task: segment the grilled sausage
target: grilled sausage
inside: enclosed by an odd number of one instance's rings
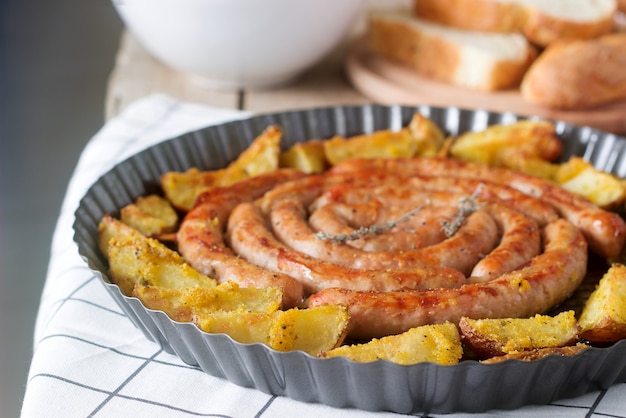
[[[334,167],[331,171],[337,173],[348,173],[352,171],[372,170],[376,169],[391,173],[400,173],[404,175],[412,175],[445,176],[451,173],[460,178],[478,180],[493,181],[510,186],[525,194],[543,200],[555,208],[560,215],[568,219],[580,228],[588,241],[591,250],[606,258],[613,258],[620,254],[626,238],[626,223],[618,214],[606,211],[598,207],[583,197],[569,192],[552,183],[537,177],[507,169],[494,167],[452,159],[432,157],[428,158],[370,159],[372,160],[359,159],[349,160]]]
[[[347,305],[351,314],[350,335],[356,338],[369,338],[400,333],[417,326],[448,321],[457,323],[462,316],[474,318],[523,317],[545,312],[565,299],[580,283],[586,274],[587,262],[587,243],[580,231],[569,221],[560,218],[544,228],[545,251],[533,259],[528,266],[505,274],[489,282],[470,284],[454,289],[437,289],[422,291],[379,292],[371,291],[361,292],[344,289],[326,289],[310,296],[307,306],[316,306],[328,303]]]

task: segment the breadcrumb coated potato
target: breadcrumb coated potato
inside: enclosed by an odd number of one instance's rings
[[[560,165],[556,174],[556,181],[560,186],[569,191],[583,196],[601,208],[610,209],[616,208],[624,203],[626,199],[626,181],[612,174],[596,169],[590,162],[586,161],[579,157],[572,157],[571,159]]]
[[[370,158],[385,157],[390,158],[407,157],[411,157],[417,153],[417,145],[413,140],[412,136],[406,128],[396,132],[388,130],[346,138],[336,136],[323,143],[325,155],[331,165],[336,165],[343,161],[353,158]]]
[[[327,160],[330,164],[334,165],[351,158],[390,158],[422,156],[432,156],[437,155],[439,151],[444,145],[446,139],[442,130],[431,120],[416,112],[407,127],[397,131],[387,130],[382,130],[371,133],[344,138],[337,136],[323,142],[324,152]]]
[[[626,337],[626,266],[617,263],[612,265],[600,280],[596,288],[585,303],[578,322],[581,329],[580,334],[581,338],[598,343],[608,343],[615,342]]]
[[[524,361],[533,361],[541,359],[548,356],[555,355],[565,357],[576,355],[591,347],[590,346],[582,343],[571,346],[559,347],[551,347],[528,350],[510,353],[500,356],[492,357],[481,361],[481,363],[488,364],[493,364],[508,360],[514,359]]]
[[[547,162],[554,161],[560,156],[562,149],[562,144],[555,132],[554,124],[546,121],[522,120],[511,124],[490,126],[481,131],[465,133],[456,138],[450,149],[451,156],[460,160],[489,165],[505,167],[520,170],[529,169],[523,162],[527,160],[539,160]]]
[[[166,172],[161,178],[161,186],[167,199],[179,210],[187,211],[192,208],[197,197],[203,192],[215,187],[230,185],[250,177],[273,171],[278,168],[280,149],[280,142],[282,138],[282,129],[276,125],[272,125],[259,135],[239,156],[236,160],[223,169],[208,171],[201,171],[196,168],[192,168],[184,172]]]
[[[196,286],[213,287],[217,285],[216,281],[199,272],[186,263],[180,255],[155,239],[147,237],[120,221],[108,216],[104,216],[99,225],[100,239],[100,245],[109,262],[109,271],[112,281],[117,284],[125,295],[131,295],[136,284],[142,284],[170,288],[183,288]]]
[[[408,128],[418,147],[417,154],[415,155],[424,156],[433,156],[440,155],[448,140],[444,133],[433,120],[418,113],[415,113],[409,123]]]
[[[101,247],[109,262],[109,271],[112,279],[126,295],[138,297],[147,308],[163,311],[174,320],[184,322],[194,321],[203,331],[214,333],[226,333],[239,342],[250,343],[263,343],[274,349],[282,351],[299,350],[315,355],[340,345],[346,337],[349,320],[348,309],[343,306],[329,305],[305,309],[279,310],[282,300],[282,288],[242,288],[231,282],[220,284],[189,266],[178,253],[168,248],[157,240],[147,237],[131,227],[108,215],[103,217],[99,225]]]
[[[463,349],[458,331],[454,324],[447,322],[443,324],[427,325],[413,328],[403,333],[375,339],[363,344],[345,345],[323,353],[321,357],[326,358],[344,356],[354,361],[361,362],[370,362],[382,359],[405,365],[413,364],[426,361],[444,365],[452,365],[458,363],[463,354]]]
[[[326,305],[317,307],[304,309],[293,308],[285,311],[279,311],[268,313],[228,311],[221,311],[199,316],[194,316],[193,321],[202,330],[209,333],[223,333],[242,343],[263,343],[273,349],[280,351],[301,350],[315,356],[324,351],[330,350],[342,343],[346,335],[349,319],[349,314],[346,307],[337,305]]]
[[[316,356],[321,352],[335,348],[343,342],[347,333],[349,318],[348,310],[345,306],[333,305],[326,305],[313,308],[299,309],[295,308],[283,311],[270,330],[269,341],[269,346],[279,351],[300,350]]]
[[[324,146],[322,140],[312,140],[305,142],[297,143],[287,150],[281,153],[279,157],[279,163],[280,167],[297,169],[308,174],[324,172],[328,166],[324,150]]]
[[[169,202],[169,201],[158,195],[148,195],[150,196],[140,197],[133,203],[122,208],[120,214],[120,220],[124,223],[134,228],[145,235],[150,236],[161,234],[174,232],[177,226],[178,220],[178,214]]]
[[[242,288],[233,282],[226,282],[210,288],[196,286],[180,289],[165,288],[140,284],[135,285],[133,296],[138,297],[147,308],[164,311],[172,320],[183,322],[190,322],[194,315],[201,316],[218,311],[258,312],[275,312],[280,308],[283,296],[281,288]]]
[[[567,311],[554,316],[542,315],[526,318],[479,319],[461,318],[459,328],[465,344],[477,355],[481,358],[486,358],[526,350],[550,347],[560,347],[574,344],[578,337],[578,329],[574,311]]]

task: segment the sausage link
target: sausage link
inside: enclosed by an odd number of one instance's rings
[[[303,173],[293,170],[279,170],[271,175],[263,175],[239,182],[232,186],[212,189],[199,196],[195,206],[186,215],[177,233],[178,250],[187,262],[202,273],[214,278],[220,282],[233,281],[244,287],[281,287],[283,291],[283,307],[293,307],[303,299],[303,287],[300,282],[286,275],[269,271],[243,261],[224,244],[223,232],[230,212],[240,202],[253,200],[283,181],[302,177]]]
[[[346,244],[320,239],[307,223],[305,210],[301,201],[293,198],[276,200],[270,211],[270,217],[273,228],[273,235],[291,248],[315,258],[348,267],[367,270],[379,269],[398,269],[433,266],[455,268],[467,275],[478,261],[494,248],[499,237],[497,225],[490,215],[483,212],[476,212],[468,217],[457,233],[438,243],[425,247],[402,251],[385,251],[373,252],[363,251]],[[243,256],[255,251],[254,247],[248,248],[242,243],[231,242]],[[270,231],[264,231],[264,235],[269,235]],[[250,237],[251,232],[243,236]],[[440,224],[434,227],[441,229]],[[457,254],[451,258],[449,254]],[[260,227],[265,227],[264,222]]]
[[[536,222],[531,218],[525,216],[520,212],[503,205],[495,203],[489,203],[482,208],[493,217],[502,232],[502,238],[498,246],[475,265],[471,273],[470,282],[485,282],[496,278],[503,274],[519,268],[528,262],[541,251],[541,241],[540,230]]]
[[[626,238],[626,223],[619,215],[599,208],[582,196],[571,193],[560,187],[541,178],[507,169],[487,166],[482,164],[464,162],[460,160],[434,157],[424,158],[372,159],[353,159],[337,165],[330,171],[334,173],[348,173],[352,171],[375,170],[406,175],[446,176],[452,173],[459,178],[493,181],[510,186],[526,194],[542,200],[554,207],[561,216],[565,217],[581,229],[589,244],[591,250],[606,258],[614,258],[620,254]]]
[[[476,318],[526,317],[545,312],[565,299],[581,282],[586,274],[587,262],[587,242],[578,228],[565,219],[559,219],[546,226],[544,230],[545,251],[536,257],[526,267],[507,273],[496,279],[485,283],[468,284],[456,289],[435,289],[424,291],[379,292],[371,291],[361,292],[335,288],[321,291],[308,297],[308,307],[317,306],[328,303],[347,305],[351,314],[350,335],[355,338],[369,338],[400,333],[417,326],[448,321],[457,323],[462,316]]]
[[[445,232],[441,225],[446,222],[451,222],[458,213],[458,209],[454,207],[438,207],[430,206],[421,208],[417,212],[415,207],[411,205],[399,205],[391,208],[383,206],[379,200],[374,200],[367,204],[347,204],[339,202],[333,202],[316,208],[309,213],[308,222],[312,230],[333,236],[342,235],[349,235],[357,232],[359,228],[374,225],[383,226],[387,223],[401,218],[412,212],[411,216],[383,234],[367,234],[346,242],[351,246],[368,252],[385,251],[399,251],[420,248],[440,242],[446,237]]]
[[[452,286],[457,287],[465,282],[465,276],[455,269],[434,266],[399,269],[364,270],[341,266],[311,257],[282,245],[274,236],[268,227],[260,209],[252,203],[241,203],[231,213],[228,225],[227,238],[231,248],[248,262],[272,271],[286,274],[299,280],[305,288],[305,292],[316,292],[324,288],[341,287],[357,290],[373,289],[381,291],[399,290],[404,288],[417,289]]]

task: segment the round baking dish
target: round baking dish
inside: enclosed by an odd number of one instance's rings
[[[534,362],[510,361],[489,365],[467,360],[451,367],[427,363],[404,366],[381,360],[371,363],[357,363],[344,358],[319,359],[302,352],[278,352],[260,344],[241,344],[224,335],[203,333],[194,324],[174,322],[162,312],[146,309],[138,299],[125,296],[109,279],[106,261],[97,246],[97,225],[103,214],[117,215],[121,207],[148,193],[159,192],[159,176],[166,171],[180,171],[190,168],[217,169],[236,158],[267,125],[280,124],[284,131],[284,147],[314,138],[325,139],[337,135],[348,136],[383,129],[397,129],[406,125],[416,110],[430,118],[448,133],[454,135],[470,130],[480,130],[492,124],[507,123],[523,118],[512,114],[454,108],[364,105],[310,109],[260,115],[191,132],[153,146],[118,164],[90,187],[76,212],[74,239],[81,255],[131,321],[151,340],[163,346],[166,351],[177,354],[186,364],[199,366],[206,373],[226,379],[238,385],[307,402],[315,402],[337,407],[350,407],[373,411],[450,413],[459,411],[478,412],[493,409],[511,409],[530,404],[544,404],[560,399],[576,396],[626,381],[626,340],[605,348],[592,348],[572,357],[551,356]],[[563,160],[572,155],[582,155],[597,167],[624,177],[626,173],[626,139],[590,128],[555,121],[558,134],[564,142]],[[581,293],[572,297],[566,305],[579,303],[587,296]]]

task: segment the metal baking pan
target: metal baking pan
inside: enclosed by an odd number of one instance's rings
[[[138,299],[124,296],[108,277],[106,261],[97,246],[97,224],[104,214],[118,215],[121,207],[148,193],[159,192],[159,177],[164,172],[185,170],[191,167],[217,169],[235,159],[268,124],[280,124],[284,131],[283,147],[314,138],[325,139],[338,135],[348,136],[383,129],[398,129],[407,124],[416,110],[430,118],[452,136],[470,130],[481,130],[492,124],[507,123],[523,118],[513,114],[454,108],[365,105],[321,108],[260,115],[191,132],[153,146],[118,164],[90,187],[76,212],[74,239],[81,255],[131,321],[151,340],[156,342],[188,364],[198,366],[208,374],[226,379],[238,385],[302,401],[374,411],[450,413],[455,412],[478,412],[493,409],[512,409],[531,404],[544,404],[560,399],[578,396],[626,380],[626,340],[605,348],[592,348],[572,357],[551,356],[534,362],[511,361],[488,365],[469,360],[450,367],[427,363],[404,366],[381,360],[371,363],[357,363],[344,358],[319,359],[302,352],[278,352],[260,344],[240,344],[227,336],[202,332],[194,324],[173,322],[163,312],[146,309]],[[557,132],[564,142],[563,160],[575,155],[583,156],[601,169],[626,177],[626,138],[585,127],[579,127],[556,121]]]

